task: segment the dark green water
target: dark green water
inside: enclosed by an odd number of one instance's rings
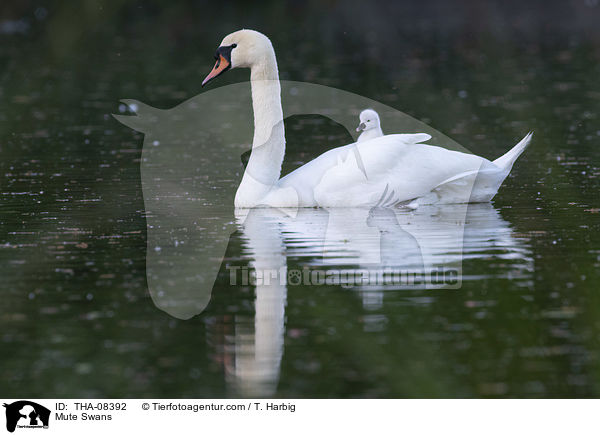
[[[65,2],[13,2],[0,7],[0,268],[3,277],[0,287],[0,397],[234,397],[240,395],[298,397],[600,397],[600,135],[600,33],[595,24],[600,18],[600,6],[592,2],[486,4],[464,1],[449,9],[444,3],[392,5],[333,2],[270,2],[259,7],[250,2],[225,7],[213,4],[88,1],[78,9]],[[462,286],[454,290],[353,289],[335,285],[289,286],[265,302],[256,296],[265,293],[251,285],[230,285],[227,265],[248,266],[264,244],[272,243],[289,270],[316,264],[322,241],[280,216],[258,216],[262,235],[236,224],[206,311],[186,321],[158,310],[150,296],[146,275],[148,233],[140,170],[143,136],[112,119],[122,98],[133,98],[166,110],[202,92],[200,82],[212,66],[214,50],[224,35],[241,27],[256,28],[272,37],[282,79],[317,83],[343,89],[381,102],[420,119],[481,156],[496,158],[532,129],[536,136],[491,204],[468,207],[462,248]],[[288,118],[286,170],[323,152],[315,143],[341,145],[347,134],[323,118]],[[397,213],[398,222],[434,231],[449,222],[450,209]],[[339,252],[331,254],[327,268],[361,264]],[[286,308],[282,320],[259,322],[257,312]],[[248,79],[241,69],[221,77],[223,85]],[[456,253],[456,245],[449,243],[435,252],[440,262]],[[318,221],[323,215],[314,209],[303,214],[306,223]],[[351,228],[357,221],[349,214],[341,224]]]

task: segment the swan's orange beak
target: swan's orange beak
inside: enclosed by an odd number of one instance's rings
[[[230,68],[231,64],[222,54],[219,54],[216,61],[215,65],[211,71],[202,82],[202,87],[207,83],[213,79],[217,77]]]

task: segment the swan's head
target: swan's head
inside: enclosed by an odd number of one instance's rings
[[[379,115],[374,110],[370,109],[366,109],[361,112],[359,116],[360,122],[359,126],[356,129],[357,132],[367,131],[376,128],[380,128],[380,122]]]
[[[215,56],[216,64],[202,83],[202,86],[222,74],[229,69],[241,67],[251,68],[258,63],[268,60],[275,60],[274,51],[270,40],[260,32],[244,29],[231,33],[225,37],[216,51]]]

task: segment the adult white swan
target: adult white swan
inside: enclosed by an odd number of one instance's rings
[[[251,155],[235,198],[235,207],[247,208],[261,206],[284,207],[320,207],[388,206],[414,200],[430,203],[482,202],[491,200],[510,171],[514,162],[530,142],[530,133],[507,153],[493,162],[481,157],[420,143],[432,138],[427,134],[393,134],[332,149],[282,178],[280,174],[285,151],[285,138],[277,62],[271,42],[264,34],[250,30],[240,30],[226,36],[216,51],[216,65],[204,80],[202,86],[231,68],[244,67],[250,68],[254,126],[254,134]]]

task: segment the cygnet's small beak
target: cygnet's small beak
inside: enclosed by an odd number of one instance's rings
[[[361,122],[357,128],[356,129],[357,132],[361,132],[362,131],[366,128],[366,124],[362,122]]]

